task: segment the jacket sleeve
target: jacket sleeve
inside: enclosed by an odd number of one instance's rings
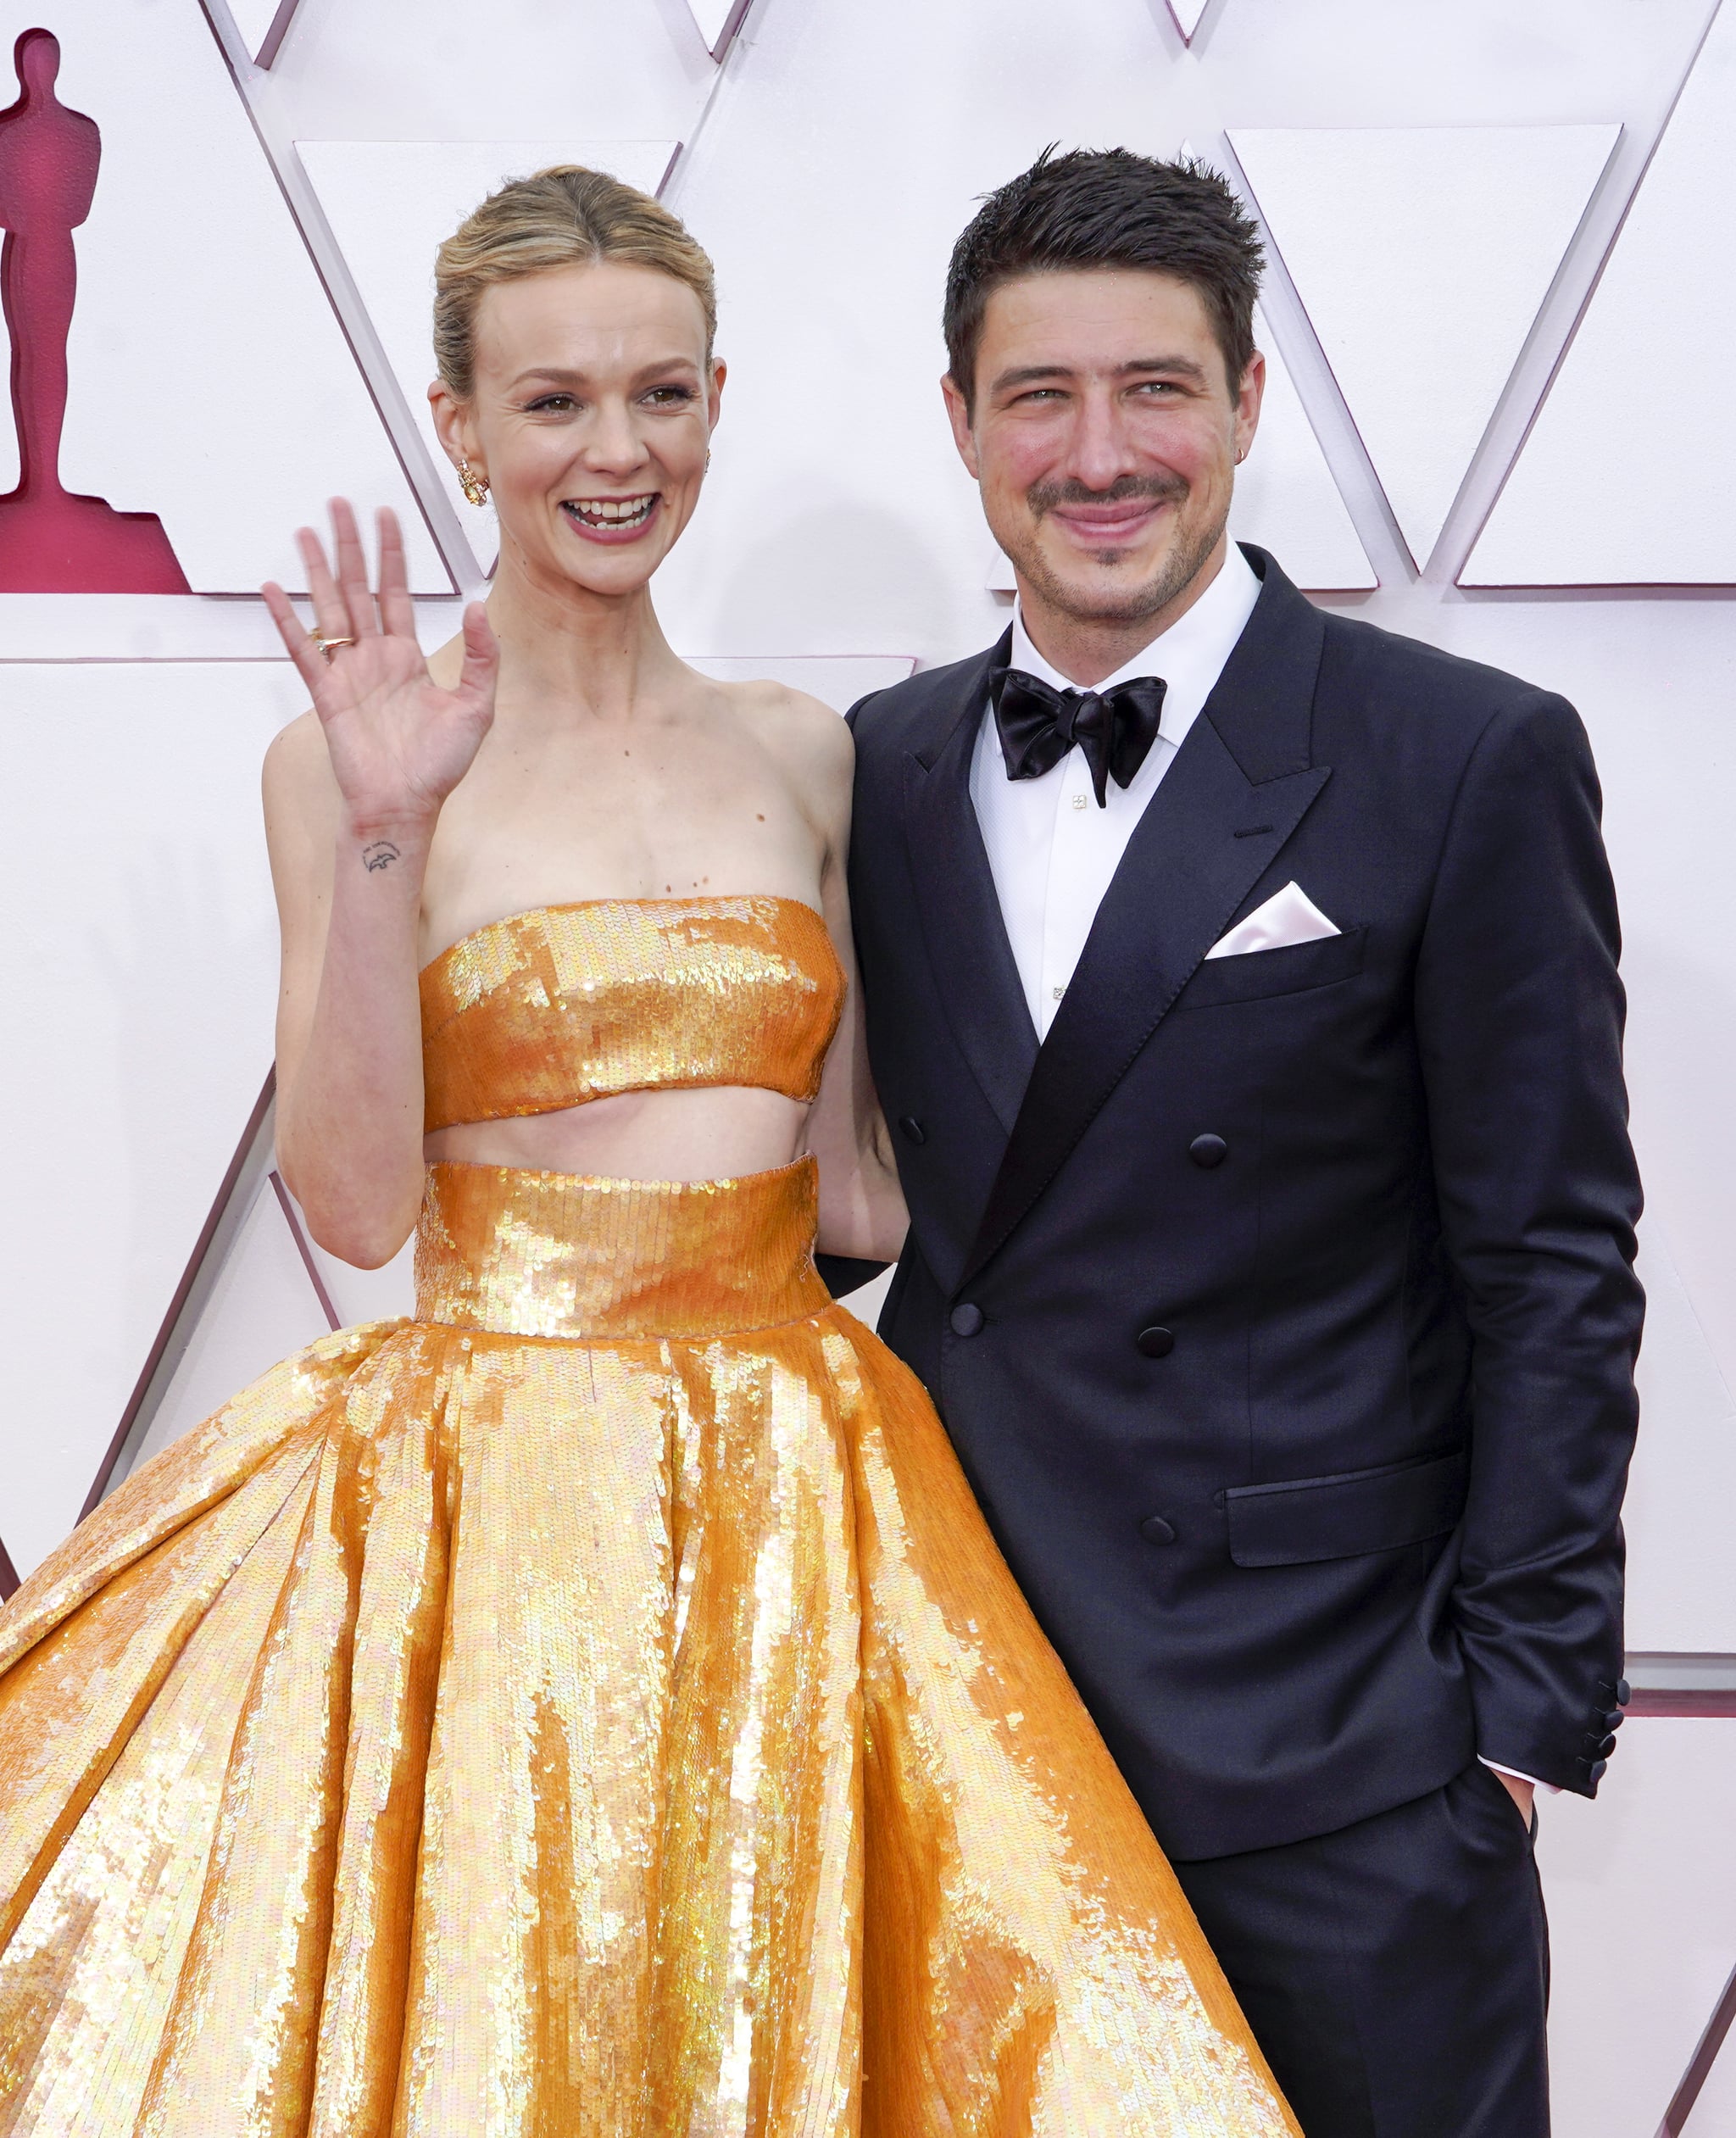
[[[1600,1743],[1622,1673],[1623,1545],[1619,1515],[1638,1419],[1633,1375],[1644,1304],[1633,1267],[1641,1196],[1626,1123],[1618,914],[1600,832],[1600,796],[1587,738],[1572,706],[1534,693],[1494,715],[1472,751],[1455,800],[1418,956],[1415,1012],[1445,1250],[1464,1299],[1472,1338],[1472,1464],[1452,1613],[1476,1712],[1478,1753],[1487,1760],[1590,1796],[1602,1771]]]

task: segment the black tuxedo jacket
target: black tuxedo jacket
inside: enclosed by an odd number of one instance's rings
[[[1567,703],[1509,676],[1313,608],[1262,552],[1247,551],[1264,587],[1239,644],[1136,830],[1046,1040],[1035,1040],[967,788],[993,653],[910,678],[853,710],[858,766],[851,881],[873,1072],[899,1149],[912,1223],[881,1330],[930,1389],[1006,1556],[1165,1846],[1181,1860],[1268,1846],[1347,1824],[1441,1786],[1477,1754],[1586,1795],[1594,1791],[1622,1656],[1621,1502],[1637,1419],[1632,1374],[1644,1304],[1632,1267],[1640,1196],[1626,1128],[1617,921],[1587,738]],[[1216,938],[1293,878],[1343,931],[1330,939],[1202,963]]]

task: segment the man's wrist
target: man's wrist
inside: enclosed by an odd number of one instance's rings
[[[1562,1793],[1559,1785],[1550,1784],[1501,1762],[1477,1755],[1479,1762],[1505,1778],[1526,1784],[1534,1790],[1541,1790],[1544,1794],[1555,1795]]]

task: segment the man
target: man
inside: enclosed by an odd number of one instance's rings
[[[989,198],[957,245],[947,287],[945,399],[959,448],[1019,584],[1013,628],[992,651],[878,693],[853,711],[859,760],[853,885],[874,1076],[897,1141],[912,1223],[882,1328],[931,1389],[1007,1556],[1163,1844],[1310,2138],[1533,2138],[1547,2130],[1544,1921],[1530,1848],[1533,1782],[1593,1795],[1621,1720],[1621,1499],[1635,1426],[1637,1180],[1624,1125],[1617,921],[1586,738],[1566,703],[1513,678],[1313,609],[1264,553],[1227,542],[1233,470],[1255,440],[1264,370],[1250,336],[1260,255],[1254,229],[1215,175],[1119,152],[1049,157]]]

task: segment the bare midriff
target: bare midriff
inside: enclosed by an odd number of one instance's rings
[[[729,1086],[620,1093],[552,1112],[447,1126],[426,1136],[426,1159],[616,1179],[683,1182],[733,1178],[786,1166],[799,1154],[808,1107],[775,1091]]]

